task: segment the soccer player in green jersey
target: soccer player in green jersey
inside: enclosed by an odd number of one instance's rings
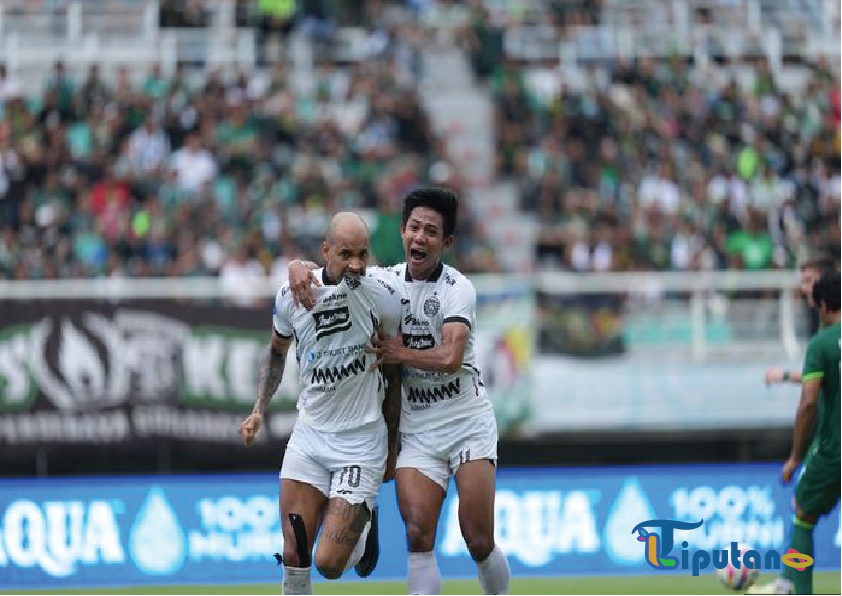
[[[820,316],[822,328],[809,343],[802,373],[802,392],[797,412],[791,453],[783,469],[782,478],[785,483],[790,482],[805,453],[804,468],[795,490],[796,514],[794,518],[789,547],[809,556],[813,557],[813,530],[819,518],[831,512],[840,501],[840,342],[840,273],[830,273],[824,275],[813,285],[813,299]],[[787,565],[776,582],[752,589],[748,593],[765,594],[812,594],[812,565],[800,571]],[[810,444],[811,434],[815,424],[815,437]]]

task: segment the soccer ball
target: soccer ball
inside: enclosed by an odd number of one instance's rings
[[[738,547],[741,554],[741,565],[740,569],[735,568],[729,559],[728,564],[722,569],[716,569],[715,573],[718,579],[727,587],[736,591],[740,591],[744,590],[754,583],[759,574],[759,569],[750,569],[746,567],[742,559],[743,555],[752,548],[740,544]]]

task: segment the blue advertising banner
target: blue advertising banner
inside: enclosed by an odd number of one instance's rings
[[[198,584],[267,583],[281,580],[272,555],[281,549],[282,539],[278,521],[276,476],[269,474],[177,477],[138,477],[0,481],[0,585],[10,588],[80,587],[194,583]],[[765,553],[770,550],[785,552],[791,514],[792,489],[778,483],[779,465],[620,467],[499,471],[496,507],[497,544],[507,553],[514,576],[638,574],[654,572],[644,561],[644,546],[631,531],[638,523],[652,519],[705,520],[699,529],[675,532],[676,552],[682,540],[688,540],[690,551],[719,549],[733,541]],[[392,483],[381,490],[381,559],[372,579],[399,579],[406,576],[406,548]],[[472,577],[476,570],[465,548],[458,525],[458,495],[452,486],[443,508],[435,549],[443,577]],[[816,569],[840,569],[840,518],[838,508],[817,526],[814,537]]]

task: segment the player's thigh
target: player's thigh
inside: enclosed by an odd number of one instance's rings
[[[284,456],[280,473],[280,513],[284,537],[284,558],[289,564],[300,563],[302,547],[309,558],[329,495],[331,471],[318,460],[319,438],[305,425],[297,423],[289,440]],[[301,516],[306,536],[306,545],[299,545],[292,525],[290,515]]]
[[[442,440],[441,434],[434,431],[402,434],[400,448],[396,463],[396,490],[401,514],[406,526],[410,543],[420,534],[434,536],[442,504],[449,484],[450,472],[446,457],[440,447]]]
[[[329,500],[325,514],[316,554],[316,565],[321,574],[330,579],[336,579],[343,573],[351,554],[359,539],[370,517],[369,507],[364,501],[353,504],[340,497],[334,497]]]
[[[280,490],[280,516],[282,524],[284,544],[283,556],[287,564],[294,566],[309,565],[308,561],[328,500],[321,490],[311,485],[301,481],[282,478]],[[292,521],[294,516],[300,519],[304,529],[306,543],[300,544]]]
[[[443,487],[419,469],[411,467],[401,467],[396,470],[396,489],[400,513],[405,525],[408,543],[410,552],[427,552],[432,550],[434,545],[438,520],[446,493]]]
[[[454,436],[461,437],[454,445],[449,456],[459,494],[459,514],[460,526],[468,548],[474,558],[483,559],[490,553],[494,543],[494,515],[495,483],[498,436],[496,422],[492,411],[489,410],[459,422],[460,428],[453,429]]]
[[[803,471],[797,484],[795,494],[798,517],[806,521],[814,522],[821,516],[830,513],[840,500],[840,461],[834,458],[827,458],[820,452],[813,452],[808,457],[805,462]]]

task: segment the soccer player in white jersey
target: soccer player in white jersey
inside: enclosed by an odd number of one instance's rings
[[[261,425],[265,409],[282,379],[288,348],[295,339],[295,352],[300,368],[301,391],[297,405],[299,415],[285,452],[280,473],[280,511],[283,530],[283,594],[311,594],[310,572],[312,547],[321,525],[315,563],[319,572],[328,579],[338,579],[352,564],[363,578],[372,572],[378,555],[374,502],[380,485],[394,475],[400,405],[400,366],[375,367],[376,356],[364,352],[378,327],[398,334],[409,307],[403,285],[366,272],[369,249],[369,231],[357,214],[343,212],[334,216],[322,247],[326,265],[318,274],[323,283],[316,293],[315,305],[310,311],[294,306],[288,283],[280,289],[275,300],[271,345],[260,371],[258,397],[251,414],[241,423],[240,431],[246,445],[252,444]]]
[[[409,193],[404,202],[401,231],[407,261],[386,270],[405,283],[413,310],[403,329],[403,338],[390,334],[374,338],[372,351],[379,355],[378,362],[404,364],[403,402],[401,417],[401,443],[397,463],[396,482],[400,511],[405,523],[409,549],[408,586],[411,594],[441,594],[441,578],[434,552],[436,529],[451,474],[455,479],[459,495],[459,524],[468,549],[477,566],[479,580],[485,594],[508,594],[510,569],[504,553],[494,543],[495,478],[498,434],[494,413],[475,364],[474,339],[476,294],[472,283],[455,269],[441,262],[441,253],[453,243],[458,207],[454,193],[441,188],[421,188]],[[293,262],[290,266],[290,284],[295,298],[307,307],[312,301],[309,288],[319,282],[307,263]]]

